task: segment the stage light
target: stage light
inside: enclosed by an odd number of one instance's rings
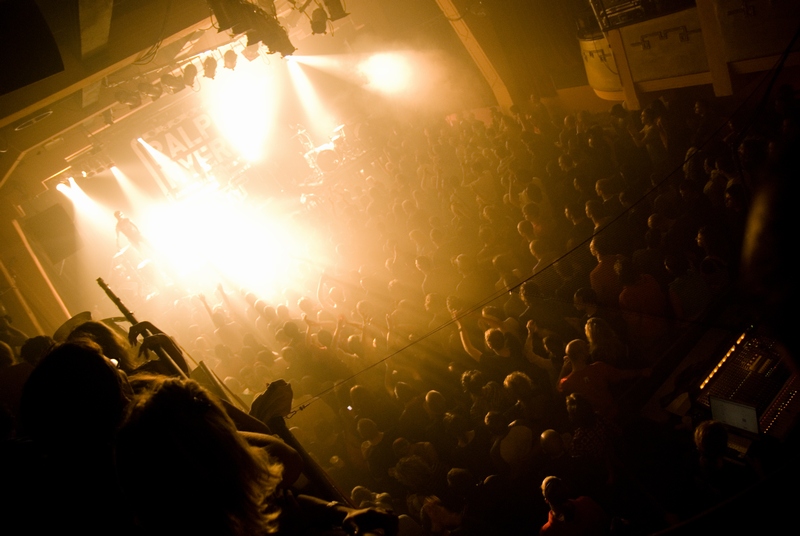
[[[216,74],[217,63],[216,59],[212,56],[207,56],[203,62],[204,73],[204,77],[214,79]]]
[[[198,73],[197,67],[193,63],[189,63],[183,70],[183,81],[186,86],[193,86]]]
[[[172,160],[170,157],[164,154],[153,147],[142,138],[136,139],[146,150],[156,163],[161,169],[165,177],[174,184],[184,187],[193,180],[193,171],[185,166]]]
[[[387,53],[383,53],[371,57],[360,65],[359,69],[366,78],[369,85],[376,90],[381,92],[393,94],[402,92],[409,87],[412,73],[409,62],[399,54]]]
[[[327,8],[331,21],[335,21],[347,17],[350,13],[345,12],[341,0],[323,0]]]
[[[186,85],[185,84],[183,79],[171,74],[166,74],[161,77],[161,83],[169,89],[172,93],[176,93],[184,89]]]
[[[298,96],[301,104],[309,120],[309,128],[313,133],[314,137],[321,139],[326,139],[337,123],[323,104],[318,93],[300,64],[290,58],[286,63],[290,78],[295,92]]]
[[[271,6],[266,10],[252,3],[241,0],[209,0],[209,4],[218,22],[218,29],[221,31],[229,29],[234,36],[250,32],[254,32],[252,44],[257,41],[263,42],[271,53],[279,53],[283,56],[290,55],[296,50],[290,41],[287,33],[271,10]]]
[[[224,67],[228,69],[234,70],[236,66],[238,57],[235,51],[231,49],[224,53],[223,60],[224,58]]]
[[[280,24],[276,18],[266,16],[264,17],[254,17],[252,20],[252,39],[261,41],[266,45],[270,53],[280,53],[282,57],[292,54],[296,49],[292,44],[285,29]],[[251,43],[251,35],[248,33],[248,43]]]
[[[157,252],[157,260],[167,266],[187,285],[212,288],[222,278],[267,296],[280,295],[280,288],[296,285],[311,252],[318,246],[316,229],[298,224],[287,225],[292,210],[272,201],[267,206],[262,202],[255,203],[250,199],[239,201],[218,191],[203,190],[172,203],[150,204],[136,222]],[[253,236],[259,236],[259,247],[253,247]]]
[[[149,97],[153,100],[157,100],[163,93],[163,88],[160,83],[152,84],[143,82],[138,85],[138,90]]]
[[[93,199],[75,182],[74,178],[69,177],[65,186],[56,188],[69,198],[75,209],[75,223],[78,228],[80,233],[86,236],[97,236],[98,229],[113,229],[115,224],[112,214]]]
[[[252,62],[259,57],[259,49],[260,43],[253,38],[252,32],[247,34],[248,40],[248,45],[243,49],[242,54],[247,60]]]
[[[312,34],[327,34],[327,29],[328,15],[322,7],[315,9],[312,13],[310,23],[311,24]]]
[[[122,191],[129,201],[131,206],[145,206],[152,201],[131,179],[112,163],[109,169],[114,177],[115,177]]]
[[[62,181],[57,184],[56,189],[58,191],[67,196],[69,196],[70,191],[70,187],[66,181]]]
[[[116,99],[122,104],[128,105],[132,109],[137,107],[141,105],[142,103],[140,95],[136,92],[125,90],[118,90],[115,94]]]
[[[276,94],[279,90],[272,72],[272,67],[261,61],[242,62],[234,73],[227,71],[220,73],[217,82],[204,91],[202,95],[215,125],[237,154],[249,162],[261,161],[269,144],[269,135],[275,115],[275,109],[279,104],[280,100]]]
[[[344,55],[326,54],[312,56],[296,55],[292,56],[293,60],[300,64],[309,66],[321,71],[328,73],[338,78],[352,80],[354,72],[358,67],[353,65],[354,60],[352,55]],[[363,82],[363,75],[359,75],[362,82]]]

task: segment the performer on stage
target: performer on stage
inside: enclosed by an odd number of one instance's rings
[[[315,146],[313,141],[305,128],[300,124],[295,125],[290,125],[289,128],[296,133],[292,138],[297,138],[303,147],[306,152],[314,150]]]
[[[145,240],[141,232],[135,224],[120,211],[116,211],[114,215],[117,220],[116,229],[116,244],[117,248],[120,248],[119,238],[121,233],[127,238],[129,242],[134,248],[139,249],[142,244]]]

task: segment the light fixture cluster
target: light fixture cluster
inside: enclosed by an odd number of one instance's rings
[[[48,189],[55,188],[64,193],[75,184],[75,179],[88,179],[107,170],[112,170],[115,166],[113,159],[105,152],[102,144],[93,144],[65,158],[67,165],[64,169],[42,181],[43,185]]]
[[[68,171],[71,176],[78,177],[89,178],[104,171],[109,170],[115,165],[111,157],[104,152],[102,144],[94,144],[91,150],[77,158],[67,160],[69,165]]]
[[[127,106],[131,109],[141,106],[143,102],[142,98],[147,97],[154,101],[159,99],[165,92],[173,94],[181,91],[188,87],[194,87],[196,83],[199,72],[197,67],[192,60],[183,67],[174,69],[151,82],[143,81],[132,87],[118,89],[115,94],[116,100],[120,103]],[[203,62],[204,76],[208,78],[214,78],[217,64],[216,59],[212,56],[208,56]],[[106,119],[107,124],[114,123]]]
[[[317,0],[308,0],[299,4],[294,0],[289,0],[293,7],[297,12],[305,14],[309,17],[311,26],[312,34],[326,34],[328,29],[328,21],[337,21],[350,15],[345,9],[341,0],[323,0],[322,4]],[[307,11],[312,2],[317,6],[309,16]]]
[[[286,31],[280,23],[274,13],[274,8],[269,12],[256,5],[244,0],[208,0],[209,5],[217,21],[219,31],[229,30],[234,36],[246,34],[248,46],[261,42],[267,47],[270,53],[280,53],[282,57],[292,54],[296,49],[292,44]]]
[[[175,94],[189,87],[197,87],[201,67],[203,78],[215,79],[220,62],[224,68],[234,70],[237,64],[238,55],[231,45],[224,45],[220,48],[230,47],[224,53],[217,49],[205,52],[192,57],[181,66],[174,66],[169,71],[152,81],[143,81],[134,87],[130,81],[117,83],[112,85],[120,88],[115,92],[116,101],[133,109],[142,105],[144,97],[148,97],[153,101],[158,100],[164,93]],[[258,43],[247,47],[241,54],[252,62],[258,55]],[[153,74],[164,70],[161,68],[144,75],[151,79]],[[255,51],[255,56],[247,54]],[[106,124],[114,124],[112,119]],[[248,44],[250,39],[248,34]]]
[[[293,53],[296,49],[292,44],[285,29],[278,21],[273,1],[261,0],[268,10],[245,0],[207,0],[216,19],[219,31],[229,31],[233,36],[240,35],[246,36],[246,45],[242,55],[251,62],[257,57],[260,44],[264,45],[270,54],[277,53],[284,57]],[[154,101],[161,97],[165,92],[174,94],[195,85],[200,72],[193,59],[182,68],[175,68],[154,81],[143,81],[135,87],[120,87],[115,94],[116,100],[132,109],[142,106],[144,96]],[[202,60],[203,77],[214,80],[220,60],[224,68],[235,70],[238,58],[237,52],[231,48],[224,52],[221,57],[215,57],[213,52]],[[313,33],[325,33],[328,20],[334,21],[349,15],[344,9],[340,0],[323,0],[328,12],[317,2],[322,31]],[[294,1],[290,0],[294,8],[302,13],[313,0],[309,0],[299,8]],[[106,123],[113,124],[113,119]]]

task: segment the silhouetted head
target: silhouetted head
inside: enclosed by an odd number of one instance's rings
[[[569,498],[569,494],[567,486],[560,478],[553,476],[548,476],[543,480],[541,488],[544,499],[550,505],[552,509],[557,510],[566,503]]]
[[[103,354],[99,346],[87,341],[65,343],[55,348],[45,356],[31,374],[23,389],[20,411],[22,429],[34,439],[48,446],[71,450],[79,450],[86,447],[109,445],[120,422],[131,393],[126,379]]]
[[[161,377],[154,381],[133,401],[127,419],[118,436],[117,460],[120,482],[146,533],[162,535],[182,533],[239,535],[264,534],[276,531],[277,508],[269,508],[268,499],[279,482],[282,471],[281,466],[270,461],[265,451],[248,446],[219,402],[195,381]],[[176,455],[185,470],[176,470]]]

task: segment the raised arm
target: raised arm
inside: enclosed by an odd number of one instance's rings
[[[327,274],[323,271],[320,275],[318,283],[316,295],[318,301],[323,308],[332,307],[334,304],[325,291],[328,288],[325,284],[328,278]]]
[[[533,334],[535,330],[535,323],[533,320],[529,320],[526,325],[527,331],[527,335],[524,347],[525,356],[530,363],[549,372],[554,370],[553,364],[549,359],[539,356],[533,349]]]
[[[307,328],[305,331],[305,336],[304,338],[306,346],[311,347],[318,347],[312,343],[312,339],[311,335],[312,327],[320,325],[317,322],[311,319],[307,314],[303,313],[302,315],[302,319],[307,326]]]
[[[632,127],[629,127],[628,130],[632,140],[636,146],[640,148],[646,145],[645,141],[645,137],[643,133],[639,131]]]
[[[160,358],[164,357],[180,369],[177,373],[181,372],[187,376],[190,372],[182,350],[172,338],[148,321],[143,321],[136,324],[132,325],[129,331],[128,338],[130,345],[135,346],[140,335],[143,337],[139,350],[139,354],[142,355],[148,351],[154,351]],[[164,352],[166,356],[159,355],[159,350]],[[169,362],[164,364],[169,367]]]
[[[344,315],[339,315],[337,321],[335,330],[333,334],[332,341],[332,346],[336,349],[340,349],[339,343],[342,330],[347,324],[347,322]]]
[[[479,362],[483,353],[476,348],[471,342],[468,335],[464,329],[462,324],[460,320],[456,315],[459,313],[453,311],[453,316],[458,330],[463,347],[467,354],[474,359]]]
[[[204,295],[205,294],[199,294],[198,297],[212,322],[215,326],[216,327],[218,327],[214,321],[214,317],[213,312],[206,299]]]
[[[4,331],[7,333],[9,340],[9,344],[12,348],[22,346],[29,337],[23,332],[15,328],[11,325],[11,317],[7,315],[2,315],[0,318],[0,331]]]

